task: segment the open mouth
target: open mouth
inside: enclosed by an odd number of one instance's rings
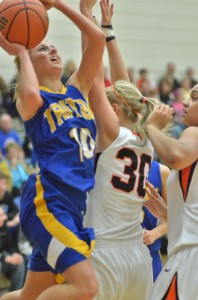
[[[52,57],[51,57],[50,61],[58,62],[58,57],[54,56]]]

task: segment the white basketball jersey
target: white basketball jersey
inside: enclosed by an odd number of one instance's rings
[[[168,253],[169,255],[173,253],[183,246],[192,245],[198,245],[198,196],[197,192],[198,184],[198,166],[197,161],[190,166],[184,169],[179,171],[173,170],[170,175],[167,182],[167,191],[168,213],[168,228],[170,229],[168,233]]]
[[[142,230],[140,217],[145,193],[145,180],[149,170],[153,155],[153,148],[149,140],[143,140],[138,136],[126,128],[121,127],[119,135],[115,141],[104,151],[98,155],[98,160],[96,160],[96,172],[95,176],[96,182],[94,188],[90,193],[88,199],[87,211],[84,223],[85,227],[93,227],[96,235],[96,239],[109,242],[128,240],[135,244],[142,243]]]

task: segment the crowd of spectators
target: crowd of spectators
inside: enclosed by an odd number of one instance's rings
[[[19,116],[16,109],[15,102],[13,101],[14,91],[13,83],[17,80],[14,78],[10,84],[6,84],[5,80],[0,75],[0,295],[1,295],[8,291],[13,291],[22,288],[24,281],[28,262],[32,249],[32,245],[27,241],[22,232],[20,227],[19,216],[21,190],[30,173],[36,172],[36,165],[29,140],[25,135],[22,121]],[[9,285],[4,285],[4,277],[7,277]]]
[[[152,97],[159,98],[163,103],[168,104],[174,108],[174,113],[172,126],[169,130],[171,135],[177,139],[178,139],[185,128],[181,121],[182,116],[183,112],[183,102],[189,99],[190,91],[193,86],[198,82],[195,76],[195,72],[192,67],[188,67],[184,72],[182,78],[178,79],[176,75],[176,64],[172,63],[168,63],[164,72],[157,82],[152,81],[149,75],[149,71],[145,68],[140,70],[137,79],[135,79],[134,70],[133,68],[129,68],[129,71],[133,70],[132,82],[138,86],[143,95]]]
[[[0,74],[0,274],[2,273],[10,279],[10,291],[21,288],[23,284],[29,257],[32,248],[30,243],[26,240],[21,231],[19,220],[20,198],[22,188],[29,175],[37,171],[37,167],[31,144],[28,138],[25,134],[22,123],[16,109],[15,102],[13,101],[14,91],[14,83],[18,80],[15,75],[8,85]],[[194,76],[194,70],[190,67],[185,70],[183,78],[179,80],[176,76],[176,67],[174,63],[168,63],[164,72],[158,82],[154,82],[150,77],[149,71],[145,68],[140,69],[137,74],[134,67],[127,67],[131,82],[138,86],[141,92],[145,96],[159,98],[163,102],[170,105],[174,108],[174,112],[173,125],[170,129],[170,134],[178,139],[184,129],[181,120],[183,109],[183,101],[189,98],[190,88],[198,82]],[[65,65],[62,77],[63,85],[73,73],[77,69],[74,60],[68,60]],[[110,86],[111,82],[108,75],[108,69],[105,67],[105,85]]]

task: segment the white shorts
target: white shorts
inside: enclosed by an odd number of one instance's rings
[[[149,297],[148,296],[148,300],[164,300],[168,299],[175,300],[177,299],[182,300],[198,300],[198,288],[197,279],[198,257],[198,247],[194,246],[190,247],[183,247],[169,257],[166,263],[154,284],[153,288]]]
[[[132,245],[126,242],[119,245],[100,245],[100,247],[96,241],[96,247],[92,253],[91,258],[98,279],[99,287],[99,291],[97,295],[94,299],[97,300],[146,300],[152,286],[153,282],[152,263],[150,253],[147,247],[143,244],[137,245]]]

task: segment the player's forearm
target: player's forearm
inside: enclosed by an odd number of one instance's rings
[[[112,83],[114,83],[119,80],[125,80],[129,82],[130,81],[129,78],[123,57],[118,46],[117,41],[116,39],[113,40],[106,43],[106,47],[108,52],[109,61],[110,71],[110,75]]]
[[[163,235],[167,233],[168,229],[167,222],[163,222],[160,224],[153,230],[155,235],[156,235],[157,239],[162,237]]]
[[[149,138],[155,150],[159,156],[162,161],[172,168],[177,169],[177,163],[179,156],[178,145],[179,141],[175,139],[170,137],[162,132],[161,129],[158,128],[152,125],[147,125],[147,130]]]
[[[80,31],[86,35],[87,39],[92,41],[94,47],[94,44],[100,45],[100,42],[103,46],[105,40],[103,32],[92,22],[89,19],[93,16],[90,16],[90,11],[87,7],[87,9],[83,8],[83,14],[82,14],[63,2],[62,0],[56,0],[54,6],[54,7],[60,11],[72,21],[80,30]]]
[[[20,68],[19,87],[19,97],[22,102],[28,100],[26,99],[32,96],[30,95],[34,95],[40,97],[39,86],[38,80],[33,67],[31,60],[27,51],[25,51],[19,55],[20,63]]]

